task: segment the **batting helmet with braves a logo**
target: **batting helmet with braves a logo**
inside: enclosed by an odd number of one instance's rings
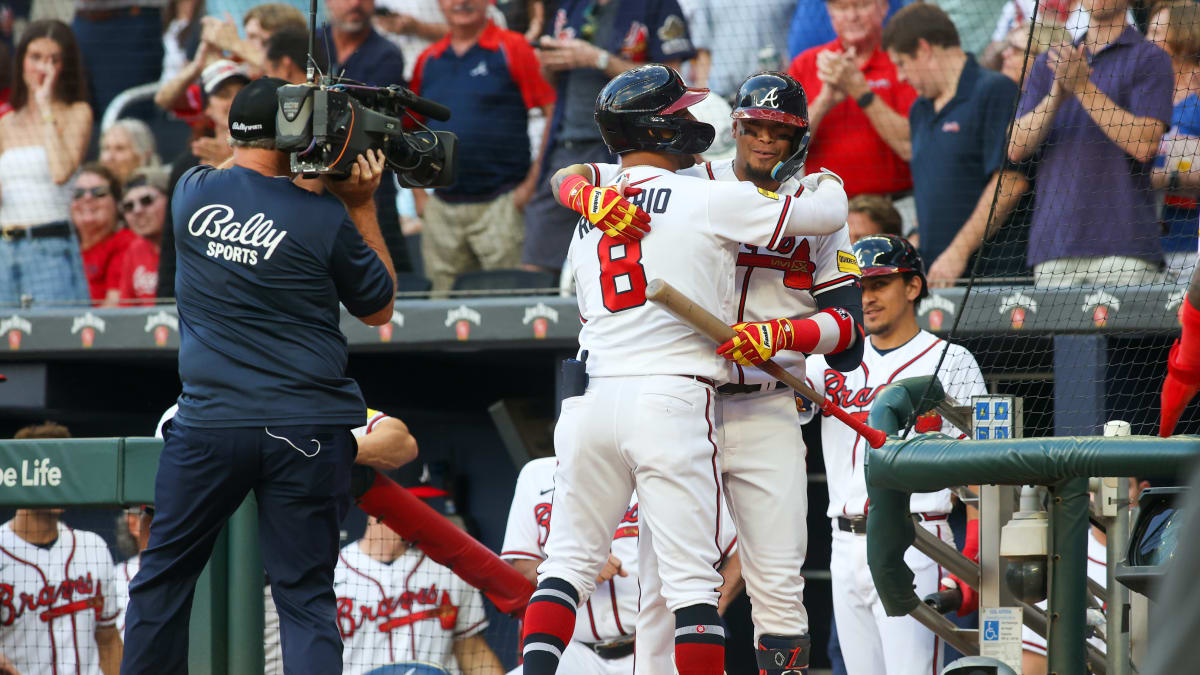
[[[915,273],[922,280],[922,289],[918,301],[928,295],[928,284],[922,259],[917,251],[907,239],[894,235],[872,235],[859,239],[852,247],[862,273],[863,277],[878,276],[905,273]]]
[[[803,167],[810,141],[809,122],[806,94],[801,84],[790,76],[782,72],[765,71],[752,75],[741,84],[735,98],[736,106],[731,116],[735,119],[750,119],[771,121],[797,127],[797,132],[793,142],[792,155],[772,169],[772,177],[781,182],[785,181]]]

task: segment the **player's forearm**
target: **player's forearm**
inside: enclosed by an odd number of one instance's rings
[[[515,559],[509,561],[510,565],[525,577],[532,585],[536,586],[538,582],[538,567],[541,561],[525,559]]]
[[[908,119],[898,113],[884,101],[876,97],[874,101],[864,110],[875,131],[895,153],[907,162],[912,159],[911,134]]]
[[[816,190],[806,190],[798,197],[792,198],[790,211],[784,229],[784,233],[791,236],[831,234],[845,225],[848,212],[848,199],[841,181],[830,178],[825,178],[820,180]]]
[[[393,470],[416,459],[418,455],[418,444],[406,425],[400,419],[389,417],[378,422],[370,433],[356,439],[358,452],[354,463],[386,471]]]
[[[100,658],[100,668],[104,675],[119,675],[121,662],[123,654],[123,645],[120,636],[114,626],[101,627],[96,630],[95,636]]]
[[[585,164],[574,164],[556,171],[550,179],[551,192],[556,200],[559,204],[568,208],[573,208],[559,191],[564,181],[571,176],[581,176],[589,185],[591,182],[592,172],[589,166]]]
[[[1139,162],[1148,163],[1154,158],[1165,129],[1164,123],[1153,118],[1137,116],[1121,107],[1089,80],[1075,95],[1080,103],[1104,134],[1124,152]]]
[[[833,354],[841,352],[853,346],[859,338],[856,323],[850,312],[840,307],[832,307],[820,311],[807,318],[789,320],[792,336],[786,348],[808,354]]]

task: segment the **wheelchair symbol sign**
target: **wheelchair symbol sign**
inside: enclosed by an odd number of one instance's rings
[[[995,620],[989,620],[984,622],[984,640],[989,641],[998,641],[1000,638],[1000,630],[999,626],[1000,622]]]

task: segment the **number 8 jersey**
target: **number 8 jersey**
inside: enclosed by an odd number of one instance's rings
[[[817,191],[807,191],[798,197],[778,195],[747,183],[719,182],[679,175],[656,167],[637,166],[622,170],[616,165],[592,165],[595,185],[614,185],[623,177],[643,192],[628,198],[651,215],[651,232],[640,242],[626,244],[603,234],[584,219],[579,220],[567,255],[574,277],[582,327],[579,338],[581,350],[589,351],[587,370],[590,376],[679,375],[704,376],[723,383],[730,378],[726,361],[715,354],[715,344],[646,299],[646,285],[652,279],[662,279],[726,323],[735,322],[734,275],[740,241],[773,249],[788,235],[832,232],[843,226],[846,214],[846,196],[838,181],[824,181]]]

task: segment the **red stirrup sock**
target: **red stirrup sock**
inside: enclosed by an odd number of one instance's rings
[[[724,675],[724,657],[725,635],[724,626],[714,605],[701,604],[682,608],[675,612],[676,622],[675,644],[676,668],[679,675]]]
[[[575,628],[575,615],[578,604],[578,595],[573,586],[563,579],[550,577],[541,582],[532,596],[524,617],[523,636],[523,671],[529,675],[555,675],[563,651],[569,643]]]

